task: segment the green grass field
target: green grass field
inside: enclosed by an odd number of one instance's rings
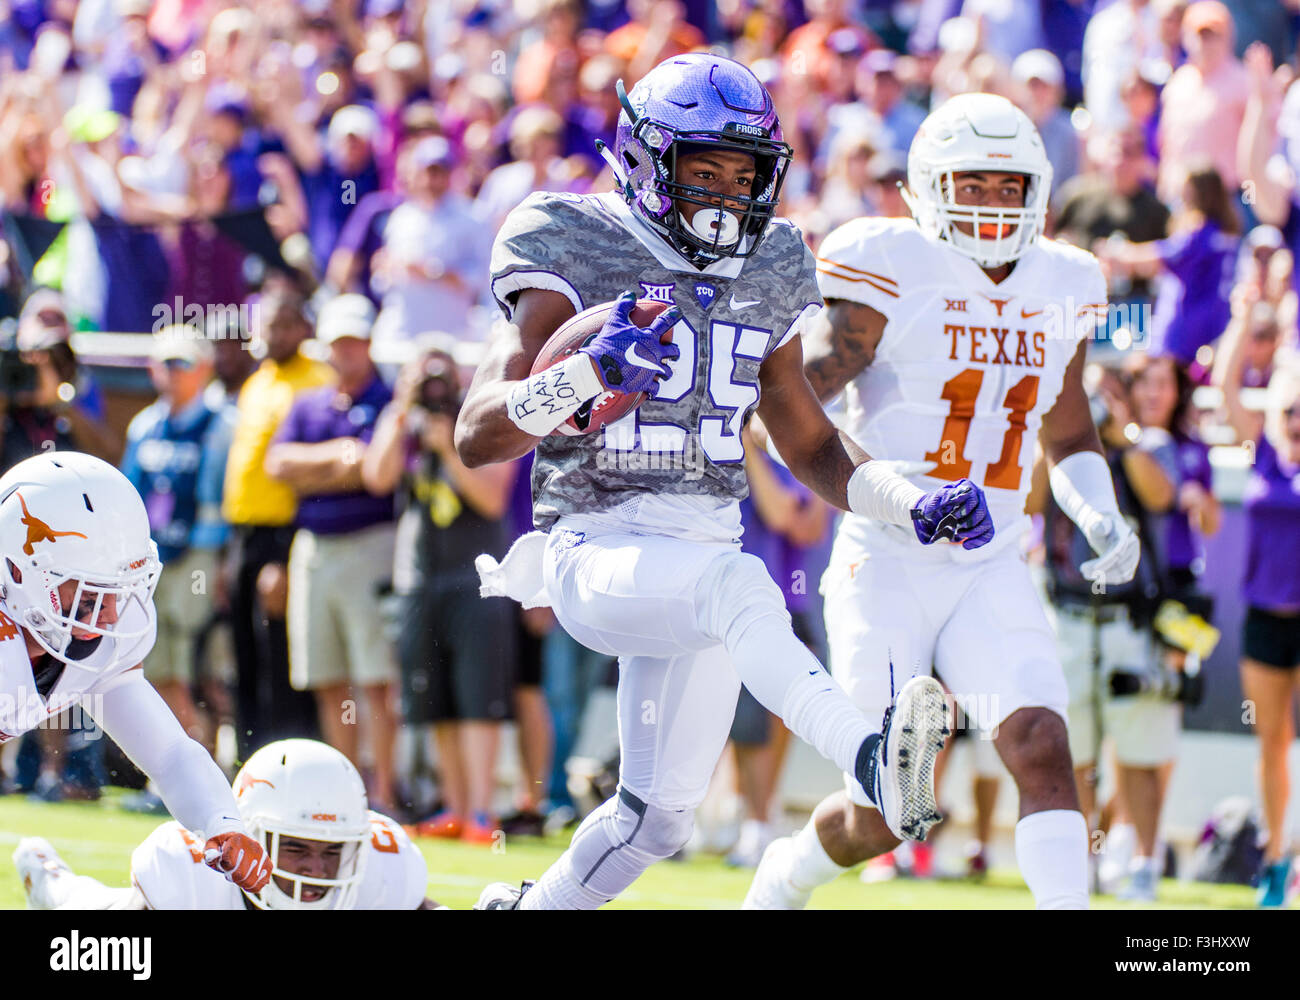
[[[48,839],[77,873],[93,876],[111,887],[129,884],[129,853],[161,820],[129,814],[114,806],[115,794],[98,803],[48,805],[14,797],[0,798],[0,909],[25,908],[25,896],[9,857],[21,836],[38,835]],[[516,882],[537,877],[564,848],[568,836],[545,839],[515,838],[496,848],[428,840],[417,841],[430,867],[429,895],[454,909],[471,908],[484,884],[495,881]],[[897,880],[871,885],[862,884],[854,874],[843,877],[815,894],[812,908],[833,909],[882,908],[986,909],[1031,909],[1033,900],[1015,871],[996,871],[981,885],[952,881]],[[610,908],[669,909],[737,909],[749,884],[751,872],[731,869],[713,857],[697,857],[685,862],[664,862],[650,870]],[[1251,889],[1164,881],[1156,908],[1252,908],[1255,897]],[[1093,900],[1097,908],[1148,908],[1103,897]]]

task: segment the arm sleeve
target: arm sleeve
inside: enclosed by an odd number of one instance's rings
[[[102,695],[97,721],[133,762],[155,783],[170,813],[182,826],[207,838],[223,832],[244,831],[229,784],[204,747],[188,737],[170,710],[139,669],[131,669],[113,678],[95,693]]]
[[[591,264],[580,242],[572,237],[564,224],[566,203],[547,193],[534,193],[506,216],[491,249],[491,288],[493,297],[507,318],[511,317],[520,292],[531,287],[555,291],[565,295],[579,312],[585,308],[581,295],[562,275],[580,272]]]
[[[849,222],[828,234],[819,248],[816,259],[818,285],[823,299],[843,299],[868,305],[890,319],[899,301],[900,289],[896,266],[892,258],[897,256],[896,222],[888,219],[864,218]]]

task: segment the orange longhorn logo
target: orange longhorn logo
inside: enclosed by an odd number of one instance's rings
[[[28,556],[34,555],[34,545],[38,542],[55,542],[58,537],[72,536],[87,539],[85,535],[79,532],[71,531],[56,531],[50,528],[45,522],[31,515],[20,492],[18,496],[24,515],[20,520],[27,530],[26,540],[22,550]]]
[[[236,798],[241,797],[244,792],[252,788],[252,786],[259,783],[268,785],[270,787],[275,788],[274,784],[267,780],[255,777],[249,773],[245,772],[240,775],[235,792]]]

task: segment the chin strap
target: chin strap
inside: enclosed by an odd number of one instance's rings
[[[630,199],[632,193],[629,181],[616,157],[603,140],[597,139],[595,145],[598,153],[611,170],[616,181],[622,189],[625,196]]]
[[[639,117],[634,109],[626,92],[623,80],[620,78],[616,83],[616,95],[622,108],[629,116],[630,124],[635,125]]]

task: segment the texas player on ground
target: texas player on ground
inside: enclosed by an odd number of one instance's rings
[[[477,372],[457,424],[457,447],[469,466],[509,460],[536,449],[533,483],[536,534],[525,537],[485,580],[487,590],[551,605],[564,628],[584,645],[620,657],[619,710],[622,753],[619,792],[585,819],[566,854],[526,893],[500,885],[487,888],[479,904],[487,908],[594,908],[614,898],[653,863],[684,845],[728,734],[740,682],[800,736],[860,782],[898,835],[922,833],[934,814],[932,780],[920,762],[947,729],[941,689],[928,677],[904,690],[891,728],[857,710],[793,633],[781,593],[757,558],[740,553],[739,500],[747,493],[740,430],[757,406],[795,474],[831,503],[900,525],[924,542],[957,536],[974,548],[991,538],[982,493],[968,482],[924,492],[876,463],[829,422],[803,374],[799,333],[820,304],[813,261],[796,228],[772,218],[790,156],[768,94],[747,68],[727,59],[696,53],[664,61],[624,95],[612,163],[622,190],[600,195],[535,194],[510,214],[495,240],[491,288],[507,317]],[[564,363],[530,378],[532,362],[553,331],[580,310],[617,299],[619,304],[594,339]],[[582,403],[606,391],[651,393],[652,398],[622,419],[589,436],[548,436]],[[674,304],[645,331],[628,321],[635,296]]]
[[[272,743],[253,753],[232,784],[240,813],[249,830],[276,861],[272,879],[257,893],[242,891],[202,864],[202,844],[196,836],[174,820],[158,826],[131,854],[131,887],[111,889],[91,877],[74,874],[45,839],[23,838],[13,855],[32,909],[97,909],[214,910],[281,909],[317,910],[444,909],[425,897],[428,874],[425,861],[396,821],[368,809],[363,780],[345,755],[327,745],[313,740],[291,739]]]
[[[1052,170],[1031,120],[1000,96],[969,94],[952,98],[928,117],[911,146],[907,169],[913,219],[861,218],[830,233],[818,251],[818,278],[827,306],[806,334],[805,371],[823,402],[845,392],[848,431],[875,456],[899,461],[919,488],[968,475],[985,489],[996,530],[994,542],[974,553],[952,545],[923,549],[909,533],[879,519],[850,514],[842,521],[823,584],[832,672],[867,715],[888,708],[897,677],[936,670],[976,725],[990,735],[1020,789],[1021,817],[1016,829],[1016,857],[1039,908],[1087,907],[1087,829],[1076,799],[1066,731],[1067,689],[1051,631],[1020,553],[1035,441],[1041,428],[1054,494],[1099,555],[1081,567],[1088,578],[1116,584],[1131,578],[1138,560],[1138,542],[1119,512],[1081,380],[1086,342],[1105,307],[1105,281],[1092,255],[1041,237]],[[769,845],[745,902],[750,908],[800,908],[813,889],[856,863],[891,850],[899,841],[851,779],[844,791],[824,799],[803,831]]]
[[[267,882],[271,865],[260,846],[246,835],[224,776],[205,749],[187,736],[168,707],[144,677],[140,665],[156,640],[156,614],[153,601],[160,565],[142,498],[121,472],[98,458],[75,452],[48,452],[16,464],[0,480],[0,534],[4,562],[0,570],[0,744],[36,726],[53,724],[64,710],[80,705],[155,784],[172,814],[203,837],[203,859],[240,887],[256,891]]]

